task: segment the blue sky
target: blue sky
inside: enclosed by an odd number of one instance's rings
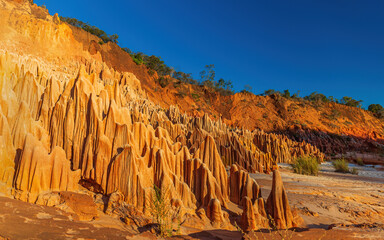
[[[268,89],[280,90],[289,89],[292,94],[300,90],[300,97],[315,91],[339,98],[349,96],[362,101],[365,107],[372,103],[379,103],[384,106],[384,1],[380,0],[359,1],[351,0],[309,0],[234,1],[168,0],[82,1],[66,0],[68,1],[34,0],[38,5],[45,4],[51,14],[58,13],[62,16],[73,17],[96,26],[110,34],[118,33],[120,46],[151,55],[161,56],[167,65],[174,67],[178,70],[190,73],[197,79],[206,64],[215,64],[216,77],[232,80],[236,91],[242,90],[246,84],[251,85],[255,94],[261,93]]]

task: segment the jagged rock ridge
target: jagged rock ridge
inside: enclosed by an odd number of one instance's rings
[[[208,217],[213,223],[229,221],[221,211],[221,207],[225,209],[229,200],[240,205],[243,198],[248,198],[255,202],[260,202],[257,183],[249,177],[239,179],[235,176],[238,171],[246,174],[246,168],[250,171],[269,172],[275,164],[286,156],[290,157],[310,151],[297,144],[299,151],[287,146],[292,143],[277,135],[269,135],[259,131],[232,130],[220,121],[216,122],[211,120],[206,116],[202,118],[188,116],[180,113],[175,106],[165,111],[146,100],[135,76],[114,72],[113,79],[98,79],[99,74],[92,65],[80,67],[76,77],[65,82],[58,79],[46,77],[46,73],[31,62],[15,64],[10,54],[2,54],[0,59],[1,75],[1,102],[3,118],[2,136],[10,147],[1,149],[10,151],[12,158],[3,158],[3,182],[12,189],[12,193],[16,198],[30,202],[36,202],[40,194],[52,191],[77,191],[79,182],[93,191],[108,195],[118,191],[124,196],[124,200],[146,214],[153,185],[170,188],[169,198],[180,203],[185,213],[194,214],[200,208],[208,208]],[[233,163],[243,170],[232,170],[229,179],[225,167]],[[271,152],[263,152],[263,148]],[[240,190],[241,194],[233,193]]]
[[[46,203],[45,196],[51,192],[76,191],[84,187],[93,192],[108,196],[118,193],[121,199],[145,215],[149,215],[149,200],[154,186],[168,189],[168,198],[179,208],[182,217],[194,216],[203,221],[208,220],[215,227],[231,227],[227,209],[230,202],[241,205],[244,211],[241,218],[242,227],[249,230],[268,225],[268,214],[277,219],[285,215],[280,226],[296,226],[283,189],[277,188],[266,209],[257,184],[247,172],[272,172],[278,162],[289,162],[295,157],[302,155],[314,155],[322,159],[323,155],[318,149],[304,142],[298,143],[278,134],[268,134],[258,130],[252,131],[228,127],[221,119],[214,121],[207,116],[194,117],[181,113],[177,107],[172,106],[168,109],[164,109],[148,100],[146,92],[141,89],[141,84],[134,74],[118,72],[99,61],[84,58],[75,61],[68,68],[57,71],[55,67],[41,59],[14,53],[0,52],[0,104],[1,108],[0,143],[0,190],[21,200],[36,203]],[[53,18],[46,21],[37,20],[51,27],[56,25],[65,33],[68,29],[60,26],[60,22]],[[275,177],[274,186],[282,186],[281,179]],[[59,33],[57,41],[67,42]],[[38,41],[48,41],[45,36]],[[277,206],[282,200],[284,207]],[[228,174],[226,167],[231,167]]]

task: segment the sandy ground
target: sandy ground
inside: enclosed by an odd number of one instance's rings
[[[271,233],[267,230],[258,231],[254,234],[246,235],[251,239],[384,239],[384,172],[369,166],[362,167],[350,165],[359,169],[359,175],[335,173],[330,163],[323,163],[319,176],[306,176],[292,173],[289,166],[285,164],[280,165],[281,173],[291,206],[297,208],[304,220],[305,225],[298,229]],[[155,239],[154,235],[146,232],[139,235],[118,219],[101,213],[99,219],[91,222],[83,222],[74,220],[72,216],[54,207],[39,206],[0,196],[0,239]],[[183,236],[177,236],[172,239],[242,239],[242,234],[237,231],[215,230],[199,231]],[[261,188],[262,196],[266,199],[271,189],[272,175],[258,174],[251,174],[257,181]]]
[[[126,239],[133,234],[117,219],[103,215],[99,220],[88,222],[74,221],[72,216],[56,208],[35,205],[4,197],[0,197],[0,239],[77,239],[81,238],[86,239]]]
[[[333,230],[344,230],[351,234],[342,235],[340,239],[358,238],[363,239],[384,239],[384,171],[379,171],[373,166],[358,166],[350,163],[350,168],[355,167],[360,171],[358,175],[335,173],[331,163],[326,162],[322,164],[319,176],[306,176],[293,173],[288,164],[280,164],[281,173],[291,206],[298,209],[305,222],[305,227],[312,229],[328,229],[333,227]],[[262,195],[265,199],[269,194],[271,187],[272,175],[258,174],[252,174],[261,187]],[[339,239],[339,238],[333,235],[334,239]],[[322,239],[328,239],[328,236]]]
[[[321,165],[321,170],[319,176],[306,176],[292,173],[288,165],[281,165],[282,176],[291,206],[300,209],[304,219],[309,227],[317,227],[322,228],[332,224],[384,224],[384,171],[378,171],[369,165],[363,167],[350,164],[350,168],[355,167],[359,170],[358,175],[336,173],[330,163],[325,163]],[[256,174],[254,176],[258,183],[263,185],[262,190],[263,196],[267,196],[270,190],[270,186],[271,176],[267,175]]]

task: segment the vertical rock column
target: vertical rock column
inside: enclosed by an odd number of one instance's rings
[[[302,219],[298,216],[292,213],[289,203],[287,195],[284,188],[280,173],[278,170],[273,170],[273,178],[272,189],[267,201],[266,206],[267,214],[271,216],[274,221],[274,223],[278,229],[284,229],[298,226]]]

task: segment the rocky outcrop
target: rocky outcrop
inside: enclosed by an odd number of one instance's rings
[[[273,220],[273,225],[280,229],[285,229],[293,227],[297,227],[300,223],[301,219],[293,214],[290,207],[287,195],[284,188],[279,171],[275,169],[273,173],[273,178],[272,189],[267,201],[266,206],[267,214],[270,215]]]
[[[49,82],[40,77],[47,74],[42,71],[43,67],[35,69],[36,65],[26,63],[20,68],[13,63],[12,56],[5,54],[1,58],[4,79],[12,75],[12,85],[2,85],[10,95],[15,97],[13,102],[3,98],[2,105],[9,112],[3,116],[2,136],[13,140],[5,142],[11,147],[6,151],[17,149],[13,156],[16,163],[15,168],[9,160],[8,167],[1,171],[5,180],[14,190],[15,197],[25,201],[49,204],[53,201],[39,195],[49,192],[77,191],[79,184],[93,192],[108,195],[120,192],[122,200],[128,203],[144,214],[150,214],[149,200],[154,186],[168,189],[167,198],[177,206],[185,216],[197,214],[197,210],[203,208],[207,209],[207,216],[213,226],[229,228],[229,215],[221,209],[226,208],[229,201],[242,205],[242,199],[249,198],[253,205],[260,203],[259,187],[241,164],[253,171],[269,171],[276,162],[270,153],[264,153],[254,145],[255,132],[244,131],[231,131],[224,123],[210,120],[207,116],[203,118],[196,118],[179,113],[178,108],[174,107],[164,112],[143,97],[143,93],[136,81],[131,75],[129,82],[127,76],[105,69],[107,79],[96,79],[97,72],[89,73],[98,69],[97,64],[80,67],[78,74],[64,84],[53,78]],[[247,215],[259,224],[258,209]],[[230,162],[237,163],[231,167],[229,180],[224,166]],[[25,86],[37,92],[37,96],[25,95]],[[224,156],[237,156],[232,158],[227,162]],[[256,157],[269,155],[262,161]],[[114,84],[110,85],[111,78],[115,80]],[[12,115],[10,109],[17,109]]]
[[[220,227],[220,224],[224,222],[224,217],[221,209],[221,205],[219,200],[217,199],[211,199],[207,207],[207,216],[211,221],[213,226],[216,227]]]
[[[256,201],[253,204],[252,200],[245,196],[242,200],[242,204],[243,212],[241,216],[241,227],[246,231],[258,230],[262,228],[268,228],[269,224],[267,216],[264,207],[264,202],[262,198],[260,198]]]
[[[305,142],[296,142],[291,140],[287,137],[283,135],[273,134],[266,134],[262,131],[256,131],[253,140],[254,144],[260,149],[264,152],[271,154],[271,158],[274,159],[275,163],[287,162],[290,163],[296,158],[300,156],[310,155],[315,157],[322,161],[325,155],[317,148]]]
[[[96,205],[91,197],[87,195],[64,191],[59,192],[61,208],[66,207],[70,208],[69,212],[73,212],[79,220],[84,221],[90,221],[98,218],[99,214],[98,214]]]
[[[14,187],[16,191],[16,198],[30,202],[35,202],[39,194],[48,191],[70,191],[77,190],[78,183],[80,179],[80,171],[72,171],[70,168],[70,163],[66,158],[65,153],[62,149],[55,147],[49,155],[47,151],[37,139],[30,134],[29,133],[26,137],[24,146],[19,160],[17,166],[14,183]]]
[[[245,197],[249,198],[252,202],[253,202],[261,196],[259,187],[255,180],[250,177],[248,173],[240,167],[236,165],[232,165],[230,169],[230,175],[229,179],[230,187],[230,200],[235,203],[237,204],[241,204],[242,199]]]
[[[39,195],[35,203],[40,205],[56,207],[72,215],[73,219],[84,221],[90,221],[98,218],[99,215],[97,210],[97,206],[91,196],[82,193],[78,193],[66,191],[61,191],[57,192],[48,192],[40,194]]]

